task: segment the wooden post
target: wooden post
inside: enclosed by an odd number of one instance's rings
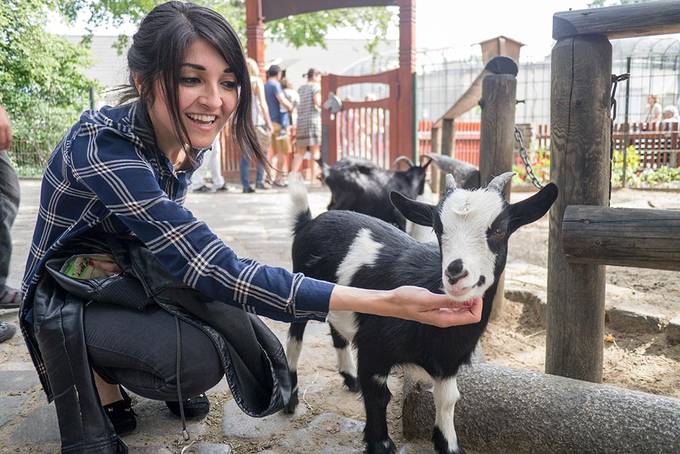
[[[562,224],[565,207],[576,204],[607,206],[609,185],[610,104],[612,49],[608,39],[602,35],[584,35],[558,41],[552,50],[551,78],[551,179],[559,187],[559,195],[550,212],[546,365],[546,373],[595,382],[602,382],[605,281],[605,266],[590,264],[570,264],[562,250]]]
[[[264,20],[262,12],[262,0],[246,0],[246,27],[247,53],[248,57],[253,58],[258,64],[262,78],[265,74],[264,62],[265,60],[264,47]]]
[[[441,154],[441,145],[442,133],[441,128],[432,126],[431,131],[431,154]],[[430,166],[431,172],[431,189],[433,193],[440,193],[439,189],[440,187],[440,182],[442,178],[441,173],[437,165]]]
[[[482,106],[480,138],[480,182],[483,188],[496,176],[512,170],[516,95],[516,74],[493,74],[485,77],[482,84],[482,98],[480,102]],[[501,313],[504,302],[504,272],[499,278],[497,291],[494,299],[491,317],[493,321]],[[509,201],[510,193],[510,183],[504,190],[504,197]]]
[[[442,121],[441,144],[441,154],[445,156],[453,157],[454,153],[454,144],[455,124],[453,119],[444,118]],[[442,194],[444,193],[445,185],[445,178],[440,178],[439,187],[439,193]]]
[[[416,59],[415,32],[416,9],[415,0],[396,0],[399,7],[399,57],[398,80],[398,118],[394,124],[390,118],[391,125],[398,126],[398,155],[413,158],[413,146],[415,133],[414,122],[414,107],[413,96]]]

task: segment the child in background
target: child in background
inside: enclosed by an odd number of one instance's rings
[[[292,110],[287,110],[282,104],[280,107],[280,111],[282,124],[280,135],[284,136],[291,133],[292,125],[296,124],[297,114],[297,106],[299,105],[300,99],[296,90],[294,90],[292,83],[286,79],[282,79],[281,84],[284,94],[288,100],[293,106]]]

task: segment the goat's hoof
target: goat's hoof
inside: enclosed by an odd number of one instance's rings
[[[298,396],[297,392],[294,392],[291,396],[289,401],[283,409],[284,413],[289,414],[294,414],[298,404],[299,403]]]
[[[366,447],[365,454],[392,454],[396,453],[396,447],[391,439],[387,438],[386,440],[375,442],[367,442]]]
[[[452,447],[449,446],[449,443],[439,428],[435,426],[433,432],[432,440],[434,445],[435,451],[439,454],[465,454],[465,450],[460,446]]]
[[[357,377],[351,375],[345,372],[341,372],[341,374],[343,378],[345,386],[352,392],[356,392],[355,393],[360,391],[360,386]]]

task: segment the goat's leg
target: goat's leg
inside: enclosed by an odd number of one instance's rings
[[[302,321],[298,322],[292,322],[289,327],[288,338],[286,349],[286,355],[288,362],[292,390],[290,399],[283,412],[290,414],[294,413],[299,401],[298,398],[298,384],[297,369],[299,357],[301,351],[304,332],[306,327],[307,321]]]
[[[359,392],[359,384],[357,378],[356,368],[352,357],[351,346],[347,339],[344,337],[329,323],[330,327],[331,335],[337,356],[337,360],[338,370],[344,381],[344,383],[351,392]]]
[[[455,376],[440,380],[435,380],[434,385],[434,396],[436,411],[436,418],[433,433],[433,441],[435,449],[438,454],[463,454],[464,450],[459,446],[454,425],[454,407],[460,396],[457,384],[457,378]]]
[[[396,448],[388,433],[386,414],[387,406],[391,398],[391,394],[387,385],[387,380],[389,372],[389,367],[380,369],[376,364],[364,364],[369,361],[377,362],[376,358],[362,360],[361,354],[359,352],[358,365],[359,378],[366,414],[366,424],[364,430],[364,438],[367,454],[391,454],[396,452]]]

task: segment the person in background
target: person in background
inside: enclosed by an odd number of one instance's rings
[[[677,107],[672,105],[667,105],[663,110],[661,123],[671,123],[680,122],[680,118]]]
[[[273,152],[272,165],[277,171],[275,179],[273,183],[275,186],[284,187],[283,179],[287,165],[287,159],[291,152],[291,144],[284,125],[289,121],[287,112],[291,111],[293,107],[286,97],[280,82],[282,78],[282,69],[277,65],[271,65],[267,72],[267,81],[265,85],[265,96],[268,107],[273,128],[272,135],[272,144]]]
[[[295,155],[293,160],[291,172],[299,172],[304,159],[311,159],[315,161],[320,158],[321,135],[321,89],[320,85],[321,79],[321,71],[311,68],[306,72],[307,82],[298,89],[299,99],[298,115],[297,118]],[[315,181],[316,167],[314,162],[310,163],[311,181]]]
[[[12,141],[12,134],[11,123],[5,109],[0,105],[0,309],[8,309],[20,307],[22,297],[21,292],[6,285],[6,281],[8,276],[12,251],[11,229],[18,210],[20,199],[20,190],[17,176],[11,164],[7,153]],[[0,343],[10,339],[15,334],[16,328],[12,325],[4,321],[0,321]]]
[[[287,111],[290,122],[286,130],[291,138],[291,144],[295,143],[292,139],[293,135],[292,129],[295,127],[297,119],[298,113],[298,108],[300,100],[298,92],[294,90],[293,84],[287,79],[282,79],[281,83],[286,99],[290,102],[293,107],[291,110]]]
[[[657,123],[661,121],[662,117],[662,107],[658,100],[658,96],[650,94],[647,99],[648,109],[645,118],[644,122],[649,123]]]
[[[266,153],[271,143],[271,136],[273,129],[267,104],[264,91],[264,85],[261,79],[259,66],[254,59],[248,57],[246,61],[249,74],[252,93],[252,106],[251,110],[253,122],[258,142],[262,150]],[[252,193],[256,191],[250,184],[249,180],[250,164],[249,158],[242,153],[239,167],[243,193]],[[265,176],[264,165],[259,161],[256,165],[256,188],[264,190],[269,189],[268,185],[265,181]]]
[[[192,176],[191,181],[191,188],[193,192],[206,192],[215,193],[219,191],[227,191],[228,187],[226,186],[224,178],[221,173],[221,134],[217,134],[211,148],[207,150],[204,154],[202,163]],[[206,173],[210,173],[212,184],[210,187],[206,186],[205,181]]]

